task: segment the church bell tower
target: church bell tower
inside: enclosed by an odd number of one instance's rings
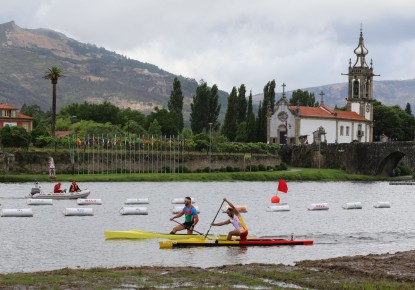
[[[373,121],[373,108],[372,104],[373,100],[373,76],[377,76],[373,72],[373,63],[371,59],[369,68],[365,58],[368,53],[368,49],[364,45],[364,41],[362,29],[360,31],[359,43],[354,52],[356,56],[356,60],[353,66],[350,58],[349,63],[348,76],[348,91],[347,106],[348,110],[353,111],[371,121]]]
[[[373,63],[370,59],[370,68],[366,61],[366,55],[368,54],[368,50],[364,45],[363,31],[361,27],[360,32],[359,43],[354,52],[356,56],[356,60],[353,66],[350,58],[349,63],[348,73],[343,75],[348,75],[348,87],[347,110],[355,112],[360,115],[371,121],[369,136],[373,137],[373,76],[378,76],[373,73]]]

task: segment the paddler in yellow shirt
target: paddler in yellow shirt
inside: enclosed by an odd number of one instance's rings
[[[230,219],[227,220],[222,222],[217,223],[213,223],[210,225],[215,226],[221,226],[226,225],[231,223],[235,228],[235,229],[229,232],[227,238],[227,240],[232,240],[232,236],[239,236],[241,241],[245,240],[247,239],[248,231],[247,227],[240,213],[231,202],[224,198],[224,202],[228,203],[229,207],[226,212],[228,215]]]

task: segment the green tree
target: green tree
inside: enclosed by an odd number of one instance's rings
[[[72,116],[77,116],[77,120],[91,120],[100,123],[105,123],[109,122],[113,124],[119,125],[123,125],[127,122],[127,118],[121,118],[120,114],[121,110],[116,106],[106,101],[101,104],[90,104],[86,102],[82,104],[75,103],[64,107],[60,110],[60,115],[69,117]],[[139,118],[135,121],[139,122]]]
[[[207,88],[207,83],[202,80],[196,89],[196,93],[193,97],[193,101],[191,104],[190,122],[192,131],[196,134],[202,133],[208,124],[209,123],[208,118],[209,112],[208,107],[209,109],[209,98],[210,92],[208,86]]]
[[[30,143],[30,133],[26,131],[23,127],[17,126],[12,126],[14,127],[5,126],[7,127],[3,127],[0,131],[0,136],[1,142],[4,147],[15,147],[28,148]]]
[[[247,128],[245,120],[244,122],[242,122],[237,125],[235,141],[240,142],[246,142],[247,140]]]
[[[250,95],[248,100],[247,111],[246,128],[247,140],[245,141],[250,142],[255,142],[256,140],[256,131],[255,116],[253,112],[252,99],[252,92],[251,90]]]
[[[246,88],[244,84],[243,84],[239,87],[238,92],[238,98],[237,96],[238,102],[237,110],[238,112],[238,121],[237,119],[238,125],[246,120],[247,103],[246,96]]]
[[[292,96],[289,100],[290,105],[295,106],[305,106],[314,107],[318,105],[318,103],[316,102],[314,93],[311,93],[306,90],[304,91],[299,89],[294,91],[293,90]]]
[[[154,121],[157,120],[158,126],[159,124],[161,134],[168,136],[172,135],[178,135],[180,131],[179,130],[178,125],[179,127],[179,117],[176,111],[169,111],[165,109],[160,109],[156,107],[154,112],[153,112],[148,116],[147,121],[149,124],[149,131],[150,133],[150,128]]]
[[[412,112],[410,103],[407,103],[405,108],[405,112],[409,114],[410,115],[412,115]]]
[[[234,86],[228,98],[228,102],[227,109],[224,122],[222,129],[222,134],[226,136],[230,141],[234,141],[236,136],[237,123],[238,119],[238,99],[237,90]]]
[[[264,113],[264,106],[261,101],[259,104],[257,118],[256,126],[257,130],[256,138],[258,142],[266,142],[266,116]]]
[[[275,101],[275,80],[274,80],[267,83],[264,88],[264,95],[262,103],[258,112],[257,127],[258,130],[257,135],[257,140],[260,142],[266,142],[267,136],[267,117],[270,113],[274,111]]]
[[[183,106],[183,94],[181,88],[181,84],[178,78],[176,77],[175,76],[173,83],[173,90],[171,91],[170,98],[168,102],[168,107],[169,111],[177,113],[178,121],[179,122],[177,126],[180,132],[181,131],[182,131],[184,127],[183,112],[182,114]]]
[[[148,129],[148,133],[154,135],[152,136],[157,136],[161,135],[161,126],[159,124],[157,119],[154,119],[150,124]]]
[[[218,119],[220,112],[221,106],[219,102],[219,91],[217,86],[215,83],[210,90],[209,99],[209,107],[208,120],[208,124],[212,122],[212,130],[216,131],[219,130],[220,124],[218,120]],[[207,126],[206,131],[207,133],[207,128],[210,128],[208,127]]]
[[[56,89],[58,81],[58,79],[64,77],[63,72],[62,74],[62,69],[56,66],[52,66],[52,67],[48,69],[48,71],[44,74],[43,78],[51,81],[52,87],[52,111],[51,132],[51,136],[55,136],[56,113]]]

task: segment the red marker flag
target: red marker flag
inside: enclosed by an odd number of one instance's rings
[[[279,181],[278,188],[277,190],[282,192],[287,193],[288,191],[288,187],[286,183],[283,179],[280,179]]]

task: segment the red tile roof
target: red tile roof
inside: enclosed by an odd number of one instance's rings
[[[17,113],[16,116],[17,118],[28,119],[34,119],[32,117],[25,115],[21,113]]]
[[[350,120],[365,121],[369,121],[364,117],[354,112],[350,111],[334,110],[330,108],[323,104],[322,106],[318,107],[296,106],[289,106],[290,110],[294,112],[298,111],[299,116],[304,117],[313,117],[326,118],[341,119]]]
[[[12,109],[16,110],[16,107],[15,107],[8,105],[4,104],[0,104],[0,109],[10,109],[14,110]]]

